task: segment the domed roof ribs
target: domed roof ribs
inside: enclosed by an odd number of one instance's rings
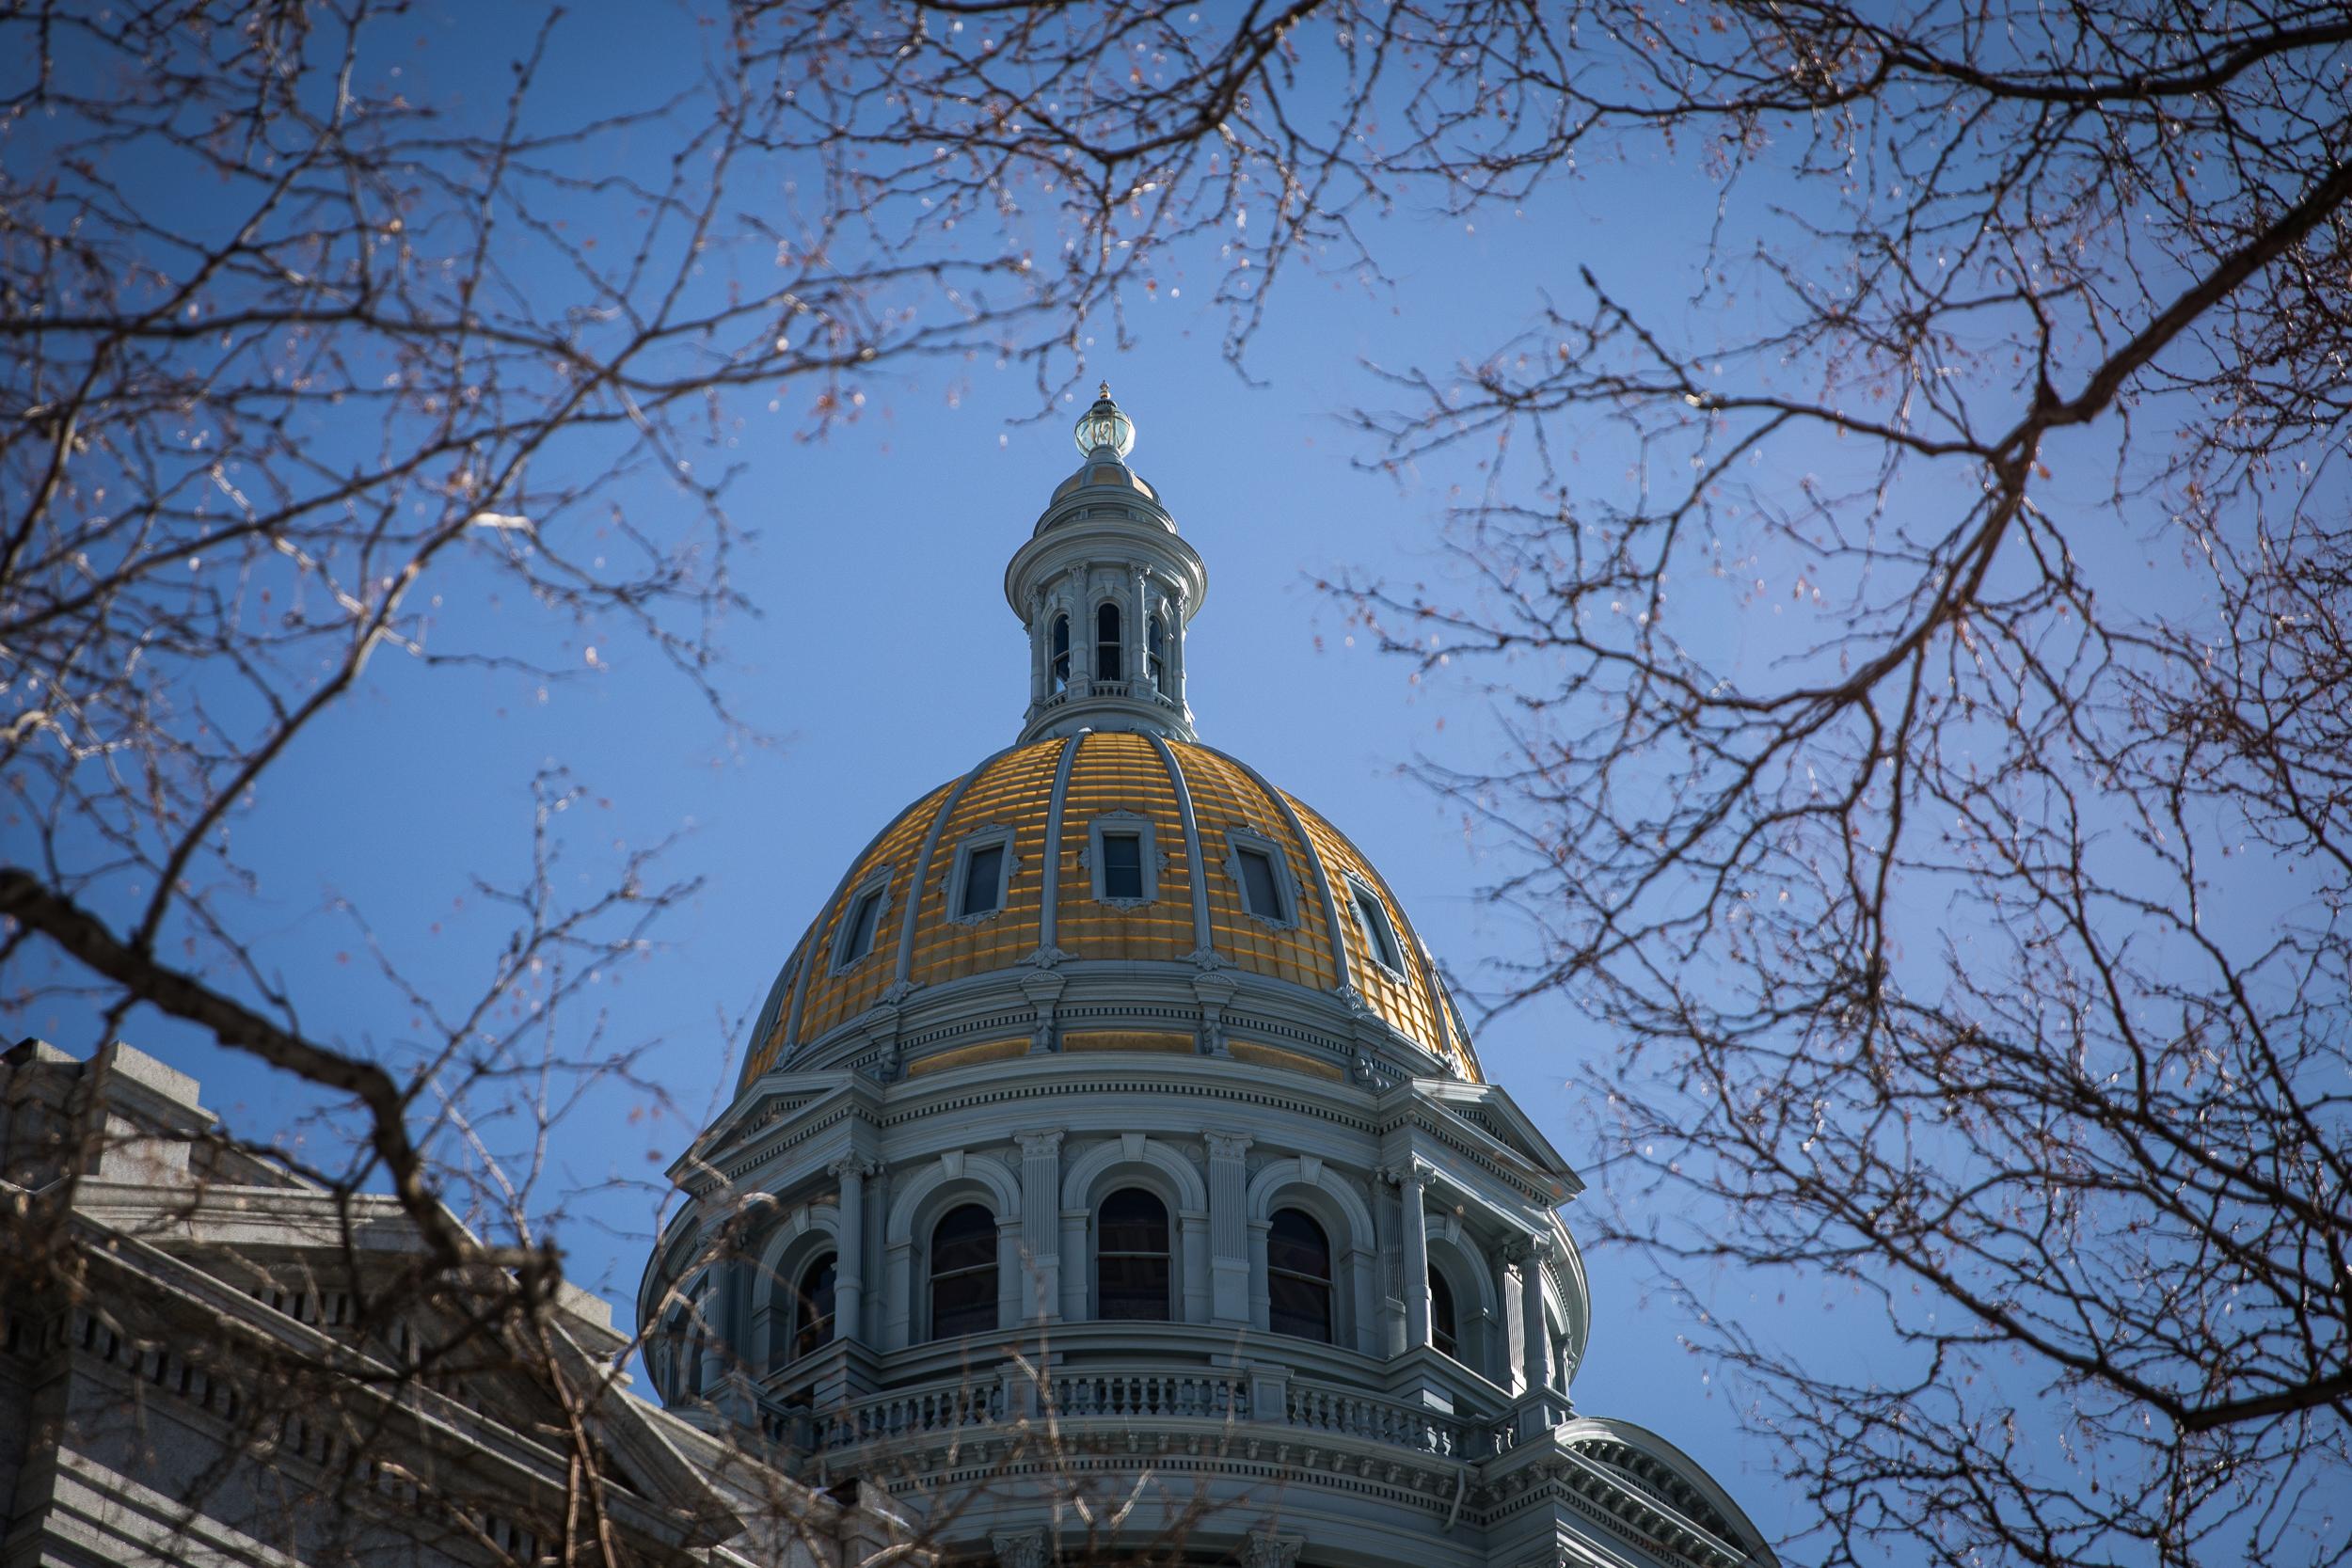
[[[1058,897],[1058,880],[1066,797],[1073,764],[1087,735],[1083,732],[1068,739],[1059,755],[1050,794],[1044,841],[1038,958],[1050,965],[1059,956],[1056,943]]]
[[[1286,794],[1273,787],[1258,770],[1235,756],[1205,747],[1248,778],[1275,805],[1314,875],[1317,893],[1328,932],[1336,977],[1334,990],[1346,994],[1352,990],[1349,950],[1328,871]]]
[[[1176,800],[1188,859],[1196,948],[1192,958],[1205,967],[1214,967],[1213,929],[1208,908],[1206,878],[1196,815],[1182,767],[1168,740],[1155,733],[1144,732],[1166,766]]]
[[[746,1044],[745,1061],[747,1065],[755,1057],[763,1044],[784,1021],[784,1015],[789,1006],[792,991],[797,990],[801,961],[809,938],[804,934],[800,943],[793,948],[785,967],[779,971],[770,989]]]
[[[885,823],[850,862],[833,893],[820,908],[804,940],[809,958],[801,965],[786,1027],[786,1038],[777,1059],[800,1043],[800,1028],[812,974],[819,966],[819,941],[825,917],[834,909],[880,845],[904,816],[921,803],[919,800]]]
[[[946,795],[934,816],[914,864],[913,878],[901,917],[893,974],[893,990],[910,986],[914,932],[931,863],[947,820],[969,787],[1018,746],[1009,746],[993,754],[959,780]]]

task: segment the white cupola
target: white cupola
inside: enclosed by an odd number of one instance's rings
[[[1184,649],[1186,626],[1205,597],[1206,569],[1154,490],[1126,465],[1136,438],[1136,423],[1111,398],[1106,382],[1073,431],[1083,466],[1058,485],[1028,540],[1009,562],[1005,579],[1007,600],[1028,631],[1031,648],[1029,698],[1020,742],[1091,730],[1143,732],[1180,741],[1195,739],[1185,698]]]

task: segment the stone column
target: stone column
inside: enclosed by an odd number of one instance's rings
[[[885,1258],[890,1181],[887,1164],[878,1159],[867,1165],[864,1206],[866,1211],[864,1256],[879,1280]],[[882,1313],[879,1299],[884,1294],[880,1289],[867,1292],[863,1322],[859,1325],[861,1342],[870,1345],[880,1344]]]
[[[1549,1237],[1534,1234],[1513,1254],[1520,1271],[1523,1367],[1528,1394],[1532,1396],[1549,1388],[1548,1349],[1549,1338],[1543,1296],[1544,1262],[1551,1245]]]
[[[1017,1132],[1015,1137],[1022,1150],[1022,1245],[1030,1280],[1023,1295],[1025,1320],[1051,1320],[1058,1316],[1060,1306],[1060,1238],[1057,1222],[1059,1212],[1059,1150],[1064,1135],[1059,1130]]]
[[[693,1299],[690,1331],[700,1336],[701,1343],[697,1383],[704,1398],[716,1398],[735,1362],[735,1340],[739,1333],[738,1315],[734,1309],[736,1270],[730,1260],[714,1261],[706,1272],[704,1282]]]
[[[1032,713],[1051,693],[1050,659],[1053,617],[1046,597],[1040,592],[1031,594],[1028,618],[1032,650],[1031,672],[1032,692],[1030,706]]]
[[[1180,714],[1186,711],[1184,678],[1185,606],[1180,597],[1172,597],[1168,629],[1169,693]]]
[[[1402,1298],[1406,1307],[1406,1338],[1408,1350],[1431,1344],[1431,1308],[1426,1223],[1425,1184],[1430,1170],[1417,1162],[1411,1162],[1388,1175],[1398,1186],[1402,1211],[1401,1243],[1403,1255]]]
[[[1204,1134],[1209,1152],[1211,1321],[1222,1324],[1246,1325],[1250,1322],[1251,1252],[1246,1210],[1248,1186],[1246,1153],[1252,1140],[1245,1135],[1212,1132]]]
[[[827,1169],[839,1182],[838,1225],[835,1269],[835,1333],[840,1338],[864,1340],[863,1310],[866,1248],[865,1184],[869,1169],[866,1162],[854,1156],[833,1163]]]
[[[1149,567],[1143,562],[1129,562],[1128,567],[1129,600],[1131,610],[1126,638],[1131,692],[1140,694],[1150,691],[1148,676],[1148,599]]]

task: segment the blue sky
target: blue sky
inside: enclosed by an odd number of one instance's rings
[[[801,439],[807,386],[732,398],[721,411],[729,459],[744,465],[728,505],[755,541],[732,568],[755,611],[730,621],[721,684],[755,739],[728,733],[645,645],[621,626],[572,624],[458,578],[436,633],[470,646],[529,645],[576,674],[563,682],[379,657],[363,689],[286,757],[235,829],[259,887],[246,911],[265,963],[292,977],[312,1029],[395,1054],[416,1026],[374,970],[350,908],[425,990],[459,996],[487,970],[492,915],[471,879],[512,880],[523,872],[532,776],[558,765],[585,790],[560,824],[579,887],[596,886],[624,850],[675,836],[665,873],[700,881],[643,958],[609,971],[558,1033],[646,1049],[637,1085],[599,1085],[551,1131],[539,1196],[577,1279],[605,1292],[625,1323],[666,1164],[732,1091],[739,1037],[795,938],[859,847],[909,800],[1010,741],[1027,692],[1025,643],[1000,589],[1003,565],[1075,456],[1066,432],[1096,377],[1106,377],[1141,431],[1134,458],[1209,564],[1211,589],[1187,647],[1191,700],[1203,738],[1245,758],[1349,832],[1389,877],[1438,957],[1475,984],[1485,960],[1520,951],[1523,936],[1476,894],[1498,871],[1448,810],[1397,774],[1421,752],[1476,762],[1492,732],[1457,690],[1431,692],[1360,644],[1313,580],[1342,571],[1409,578],[1449,570],[1432,547],[1437,518],[1478,475],[1461,464],[1389,475],[1339,412],[1386,397],[1364,367],[1446,369],[1508,339],[1550,292],[1565,300],[1580,264],[1675,326],[1714,330],[1687,300],[1688,270],[1716,216],[1710,184],[1662,153],[1635,151],[1624,167],[1593,163],[1526,209],[1463,218],[1408,210],[1368,224],[1389,278],[1293,272],[1240,376],[1222,357],[1212,258],[1169,266],[1166,291],[1128,301],[1133,348],[1091,343],[1074,399],[1042,416],[1029,371],[979,361],[885,369],[859,384],[864,405],[819,442]],[[1679,1342],[1691,1321],[1624,1259],[1593,1253],[1596,1330],[1574,1392],[1581,1408],[1650,1425],[1708,1465],[1772,1532],[1782,1523],[1763,1453],[1742,1444],[1726,1400]],[[1562,1085],[1568,1064],[1617,1049],[1604,1031],[1554,1002],[1512,1013],[1480,1035],[1483,1062],[1576,1162],[1590,1127]],[[310,1138],[284,1083],[153,1014],[137,1014],[131,1039],[201,1077],[208,1101],[242,1131]],[[566,34],[549,80],[556,108],[587,112],[607,94],[692,58],[686,34],[614,29],[595,10]],[[497,81],[511,40],[446,18],[425,25],[401,79],[454,92]],[[1724,1280],[1717,1307],[1847,1352],[1834,1301],[1770,1308],[1742,1282]],[[61,1001],[22,1014],[16,1026],[87,1052],[90,1020]],[[1581,457],[1605,484],[1624,458],[1596,431]],[[1774,451],[1758,483],[1795,482],[1814,452]],[[643,483],[624,501],[645,520],[684,500]],[[1725,650],[1782,640],[1727,622]]]

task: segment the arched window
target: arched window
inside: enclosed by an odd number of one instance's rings
[[[1267,1241],[1267,1271],[1269,1296],[1269,1326],[1273,1332],[1328,1342],[1332,1339],[1332,1261],[1329,1243],[1322,1226],[1302,1211],[1287,1208],[1273,1214]]]
[[[1101,1319],[1169,1320],[1171,1272],[1168,1214],[1163,1200],[1149,1191],[1130,1187],[1111,1194],[1102,1204],[1098,1216],[1097,1266],[1097,1314]]]
[[[946,1213],[933,1228],[930,1250],[930,1334],[935,1339],[988,1330],[997,1325],[997,1245],[995,1218],[986,1207],[968,1203]]]
[[[1104,681],[1118,681],[1123,679],[1121,669],[1122,654],[1120,612],[1115,604],[1105,602],[1098,608],[1096,619],[1096,646],[1094,678]]]
[[[1447,1356],[1459,1359],[1456,1309],[1451,1287],[1445,1275],[1433,1264],[1428,1272],[1431,1340],[1435,1348]]]
[[[816,1259],[803,1271],[794,1293],[792,1333],[789,1354],[795,1359],[807,1354],[831,1341],[834,1334],[837,1256],[829,1252]]]
[[[1166,660],[1166,637],[1162,620],[1156,613],[1147,619],[1147,642],[1148,676],[1153,689],[1164,696],[1168,694]]]
[[[1053,625],[1051,636],[1050,677],[1052,691],[1058,693],[1068,690],[1071,674],[1071,628],[1068,614],[1057,614]]]

